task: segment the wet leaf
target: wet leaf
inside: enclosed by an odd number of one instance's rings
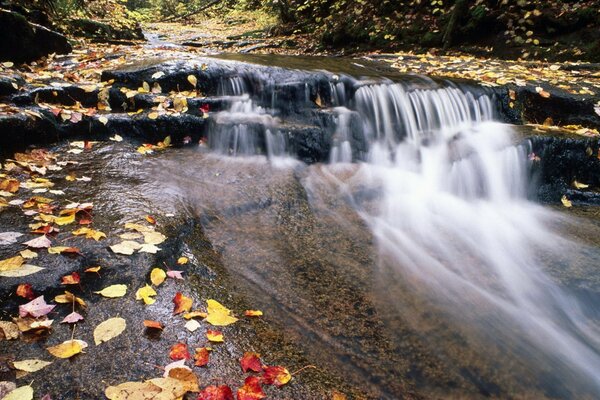
[[[144,235],[144,239],[145,243],[150,244],[157,245],[163,243],[166,239],[166,237],[162,234],[158,232],[153,231],[151,232],[145,232]]]
[[[47,349],[50,353],[56,357],[61,358],[69,358],[73,356],[82,352],[84,348],[88,346],[86,342],[81,340],[74,339],[72,340],[68,340],[58,345],[49,347]]]
[[[164,282],[166,278],[166,274],[165,271],[159,268],[154,268],[151,272],[150,279],[153,285],[158,286],[159,286]]]
[[[182,280],[184,279],[181,274],[182,274],[183,271],[171,270],[168,271],[167,272],[167,276],[171,278],[176,279]]]
[[[161,249],[153,244],[150,244],[146,243],[142,245],[138,251],[139,252],[154,254],[161,250]]]
[[[573,186],[577,189],[584,189],[589,188],[589,185],[587,184],[581,183],[575,180],[573,183]]]
[[[227,326],[239,320],[231,315],[231,311],[218,302],[210,298],[207,302],[207,306],[208,316],[206,319],[206,321],[215,326]]]
[[[175,305],[174,314],[177,314],[190,311],[193,303],[193,301],[191,298],[184,296],[181,292],[177,292],[173,300],[173,302]]]
[[[95,292],[93,292],[109,298],[116,298],[125,296],[125,295],[127,291],[127,286],[123,284],[114,284],[116,285],[112,285],[105,288],[100,291]]]
[[[203,319],[207,317],[208,315],[207,313],[200,311],[193,311],[183,315],[183,318],[187,320],[194,318],[201,318]]]
[[[17,239],[22,236],[23,236],[23,234],[18,232],[4,232],[0,233],[0,246],[12,244],[17,242]]]
[[[250,317],[259,317],[263,315],[263,312],[259,310],[246,310],[244,313],[245,316]]]
[[[19,284],[16,290],[16,295],[23,298],[30,300],[33,300],[35,297],[32,286],[29,284]]]
[[[28,385],[29,386],[23,386],[16,389],[8,393],[3,399],[4,400],[33,400],[34,391],[32,387]]]
[[[265,368],[262,377],[262,382],[266,384],[273,385],[278,387],[282,386],[286,384],[291,380],[292,376],[286,368],[279,366],[269,367]]]
[[[150,399],[159,400],[173,400],[177,397],[161,397],[162,389],[149,381],[145,382],[127,382],[114,386],[109,386],[105,391],[106,397],[110,400],[152,400]]]
[[[73,312],[69,314],[60,322],[63,323],[76,323],[84,319],[80,314],[76,312]]]
[[[572,207],[572,202],[565,196],[567,195],[563,195],[561,198],[561,203],[562,203],[564,207],[568,208]]]
[[[169,357],[173,360],[179,360],[186,359],[186,360],[191,358],[191,355],[190,355],[186,344],[182,343],[175,343],[171,348],[169,353]]]
[[[89,273],[98,273],[102,267],[100,266],[96,266],[98,267],[91,267],[84,270],[84,272]]]
[[[139,249],[143,246],[141,244],[133,241],[129,241],[127,240],[120,243],[119,243],[110,247],[113,252],[120,254],[129,255],[133,255],[134,251]]]
[[[54,246],[56,247],[52,247],[48,248],[48,253],[51,254],[81,254],[78,248],[73,247],[59,246]]]
[[[183,265],[188,263],[189,261],[190,260],[186,257],[180,257],[179,259],[178,257],[177,264],[179,265]]]
[[[209,386],[204,389],[198,396],[197,400],[234,400],[232,391],[229,386],[224,385],[220,386]]]
[[[50,240],[44,235],[39,237],[23,243],[29,247],[36,248],[47,248],[51,247],[52,244]]]
[[[262,389],[261,384],[261,379],[255,376],[250,376],[245,379],[244,386],[238,389],[237,394],[238,400],[257,400],[265,398],[266,396]]]
[[[176,367],[169,370],[167,374],[169,378],[174,379],[180,382],[183,386],[186,391],[193,392],[199,392],[198,378],[190,368],[186,366],[182,367]]]
[[[72,293],[68,291],[66,291],[61,295],[57,295],[54,300],[58,303],[65,304],[72,303],[76,303],[83,307],[87,306],[84,300],[76,296]]]
[[[136,292],[136,300],[143,300],[146,305],[148,305],[153,304],[156,300],[152,297],[157,295],[157,292],[150,286],[146,284],[143,288],[138,289]]]
[[[85,235],[85,237],[89,239],[93,239],[96,241],[98,241],[102,239],[107,237],[105,233],[92,229],[86,227],[82,227],[72,232],[73,235],[77,236],[81,235]]]
[[[196,348],[194,358],[195,362],[194,366],[195,365],[200,367],[205,366],[208,364],[210,355],[209,354],[209,349],[206,347],[202,347],[200,348]]]
[[[38,359],[26,359],[28,360],[17,361],[13,362],[13,366],[17,369],[21,371],[30,372],[36,372],[53,363],[50,361],[46,361]]]
[[[260,372],[262,369],[262,363],[260,359],[260,354],[252,352],[245,352],[240,362],[241,366],[244,373],[246,373],[248,370],[256,372]]]
[[[164,327],[160,322],[152,320],[144,320],[143,323],[143,325],[147,328],[163,330]]]
[[[21,267],[24,263],[25,261],[23,257],[19,255],[14,257],[3,260],[0,261],[0,271],[5,271],[17,269]]]
[[[195,87],[197,86],[197,80],[196,76],[192,75],[188,75],[187,79],[190,84]]]
[[[116,134],[115,135],[109,138],[112,141],[118,142],[122,142],[123,140],[123,139],[120,135]]]
[[[39,254],[28,249],[25,250],[21,251],[20,254],[23,258],[28,259],[37,258]]]
[[[145,217],[146,221],[147,221],[151,224],[156,224],[156,220],[153,216],[149,215],[146,215]]]
[[[0,277],[22,277],[30,275],[38,272],[45,269],[34,265],[24,264],[19,268],[14,270],[0,271]]]
[[[4,339],[7,340],[11,340],[18,339],[19,337],[19,330],[18,325],[14,323],[9,321],[0,321],[0,333],[3,335],[0,335],[0,340]]]
[[[45,301],[43,295],[38,297],[30,302],[19,306],[19,316],[22,317],[30,316],[36,318],[47,315],[50,312],[55,308],[55,305],[48,305]]]
[[[113,317],[99,324],[95,329],[93,333],[94,339],[95,344],[98,345],[104,342],[106,342],[120,335],[126,328],[126,320],[122,318],[118,317]]]
[[[188,331],[193,332],[197,330],[201,326],[196,320],[192,319],[188,321],[184,326]]]
[[[209,341],[218,343],[223,342],[224,342],[224,337],[222,333],[223,332],[208,329],[206,333],[206,336]]]

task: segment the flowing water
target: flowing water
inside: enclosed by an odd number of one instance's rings
[[[308,82],[303,87],[296,76],[282,84],[295,87],[292,106],[272,77],[244,74],[223,79],[218,93],[232,100],[230,108],[213,116],[208,142],[199,151],[179,153],[175,159],[165,159],[153,174],[166,177],[169,189],[203,225],[233,275],[241,277],[241,286],[298,338],[318,362],[334,366],[356,382],[364,382],[368,396],[397,399],[415,391],[427,397],[474,398],[491,396],[525,398],[600,398],[600,330],[598,305],[567,287],[551,271],[568,271],[576,254],[578,265],[591,272],[600,258],[596,244],[579,241],[564,233],[577,222],[528,200],[530,153],[527,143],[514,146],[512,127],[495,121],[495,100],[484,93],[475,93],[449,83],[438,83],[416,76],[405,81],[359,80],[332,74],[328,85],[321,85],[317,97]],[[296,160],[289,125],[298,125],[298,115],[314,124],[316,112],[290,111],[290,107],[316,103],[332,122],[328,162],[308,166]],[[598,293],[597,286],[591,291],[592,301]]]

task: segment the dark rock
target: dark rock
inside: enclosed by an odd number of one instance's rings
[[[0,77],[0,96],[4,96],[13,94],[17,92],[21,86],[25,83],[23,79],[16,75],[14,76],[4,76]]]
[[[134,27],[130,29],[125,28],[119,29],[104,23],[87,19],[73,19],[68,22],[71,29],[71,33],[76,36],[80,36],[92,39],[96,39],[101,41],[122,40],[144,40],[145,38],[140,25],[138,24]]]
[[[66,37],[58,33],[36,24],[30,23],[20,14],[4,10],[0,10],[0,61],[29,62],[36,60],[51,53],[66,54],[71,52],[72,48]]]

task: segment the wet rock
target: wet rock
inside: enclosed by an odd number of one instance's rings
[[[20,86],[24,85],[24,81],[20,76],[14,75],[16,76],[4,76],[0,77],[0,96],[4,96],[13,94],[18,92]]]
[[[117,28],[104,23],[87,19],[74,19],[67,22],[71,29],[71,33],[76,36],[80,36],[101,41],[120,40],[144,40],[145,38],[140,25],[138,24],[134,27],[130,29],[124,28]]]
[[[30,23],[21,15],[17,13],[4,10],[0,10],[0,61],[29,62],[36,60],[51,53],[65,54],[71,52],[72,48],[66,37],[58,33],[36,24]]]

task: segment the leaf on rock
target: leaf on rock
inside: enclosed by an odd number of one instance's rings
[[[22,236],[23,236],[23,234],[18,232],[3,232],[1,233],[0,234],[0,246],[5,245],[9,245],[17,242],[17,239]]]
[[[262,369],[262,363],[260,359],[260,354],[252,352],[245,352],[240,362],[241,366],[244,373],[246,373],[248,370],[256,372],[260,372]]]
[[[139,252],[154,254],[161,250],[161,249],[153,244],[150,244],[146,243],[142,245],[138,251]]]
[[[112,141],[118,142],[122,142],[123,140],[123,139],[120,135],[116,134],[115,135],[109,138]]]
[[[115,253],[127,255],[131,255],[135,252],[134,251],[139,249],[143,246],[140,243],[132,241],[126,240],[114,245],[110,246],[110,249]]]
[[[23,386],[13,390],[6,395],[3,399],[4,400],[33,400],[34,391],[32,387],[28,385],[27,386]]]
[[[32,286],[29,284],[19,284],[16,290],[16,295],[23,298],[30,300],[33,300],[35,297]]]
[[[127,291],[127,286],[124,284],[114,284],[116,285],[112,285],[105,288],[100,291],[95,292],[93,292],[109,298],[117,298],[125,296],[125,295]]]
[[[261,384],[261,379],[255,376],[250,376],[245,379],[244,386],[238,389],[237,395],[238,400],[259,400],[265,398],[266,396],[262,389]]]
[[[191,358],[191,356],[189,352],[186,344],[182,343],[175,343],[171,348],[169,353],[169,357],[173,360],[179,360],[186,359],[186,360]]]
[[[69,358],[73,356],[82,352],[82,350],[88,346],[86,342],[81,340],[74,339],[72,340],[68,340],[58,345],[46,348],[49,352],[56,357],[61,358]]]
[[[187,297],[182,294],[181,292],[177,292],[173,300],[173,302],[175,305],[174,314],[178,314],[184,312],[188,312],[191,310],[193,302],[192,298]]]
[[[19,330],[18,325],[12,322],[8,321],[0,321],[0,340],[13,340],[19,338]]]
[[[21,250],[20,254],[23,258],[28,259],[37,258],[39,254],[28,249],[26,249],[22,251]]]
[[[126,320],[120,317],[113,317],[99,324],[95,329],[93,333],[94,339],[95,344],[98,345],[104,342],[106,342],[120,335],[126,328]]]
[[[59,246],[55,246],[57,247],[52,247],[48,248],[48,253],[51,254],[77,254],[81,255],[81,254],[78,248],[73,247]]]
[[[265,368],[262,376],[262,382],[266,384],[273,385],[278,387],[282,386],[286,384],[290,381],[292,377],[288,370],[281,366],[274,366]]]
[[[0,261],[0,271],[5,271],[18,269],[19,268],[24,264],[25,260],[21,255],[6,259]]]
[[[76,303],[83,307],[87,306],[84,300],[76,296],[72,293],[68,291],[66,291],[61,295],[57,295],[54,300],[58,303],[64,304],[71,303]]]
[[[76,236],[82,235],[86,235],[84,236],[89,239],[93,239],[96,241],[98,241],[102,239],[107,237],[105,233],[89,228],[84,227],[76,230],[71,233]]]
[[[201,325],[196,320],[192,319],[188,321],[184,326],[188,331],[193,332],[197,330]]]
[[[98,267],[91,267],[84,270],[84,272],[89,273],[98,273],[102,267],[100,266],[96,266]]]
[[[573,180],[573,186],[577,189],[584,189],[589,188],[589,185],[587,184],[581,183],[575,180],[574,182]]]
[[[245,316],[250,317],[259,317],[263,315],[263,312],[259,310],[246,310],[244,313]]]
[[[138,289],[136,292],[136,300],[143,300],[143,302],[147,305],[153,304],[156,300],[152,297],[157,295],[157,292],[150,286],[146,284],[143,288]]]
[[[161,395],[162,389],[149,381],[145,382],[127,382],[114,386],[109,386],[105,391],[106,397],[110,400],[148,400],[152,399],[161,400],[172,400],[176,397],[160,397]]]
[[[572,207],[572,202],[565,196],[567,195],[563,195],[561,198],[561,203],[562,203],[564,207],[568,208]]]
[[[153,216],[149,215],[146,215],[145,217],[146,221],[147,221],[151,224],[153,225],[156,224],[156,220]]]
[[[72,312],[64,318],[61,322],[62,323],[76,323],[84,319],[80,314],[76,312]]]
[[[66,285],[79,284],[80,282],[80,277],[79,273],[75,272],[73,272],[70,274],[62,277],[61,280],[61,284]]]
[[[222,333],[223,332],[208,329],[206,333],[206,336],[209,341],[219,343],[224,342],[224,337]]]
[[[26,359],[28,360],[17,361],[13,362],[13,366],[17,369],[21,371],[28,372],[36,372],[53,363],[50,361],[46,361],[38,359]]]
[[[30,302],[19,306],[19,316],[22,317],[30,316],[36,318],[47,315],[51,311],[55,308],[55,305],[48,305],[45,301],[43,295],[38,297]]]
[[[168,378],[174,379],[180,382],[183,386],[186,391],[193,392],[199,392],[198,378],[190,368],[186,366],[173,368],[168,371]]]
[[[166,236],[159,232],[153,231],[151,232],[147,232],[143,233],[144,237],[144,240],[146,244],[150,244],[157,245],[162,243],[166,240]]]
[[[176,279],[182,280],[184,279],[182,276],[183,271],[172,270],[168,270],[170,271],[167,271],[167,276],[171,278]]]
[[[202,348],[196,348],[194,358],[195,362],[194,366],[195,365],[200,367],[205,366],[208,364],[210,355],[209,354],[209,348],[205,347],[200,347]]]
[[[183,265],[188,263],[189,261],[190,260],[186,257],[180,257],[179,259],[178,257],[177,264],[179,265]]]
[[[220,386],[209,386],[204,389],[198,396],[197,400],[234,400],[232,391],[229,386],[225,385]]]
[[[206,319],[206,321],[215,326],[227,326],[239,320],[231,315],[231,311],[221,304],[213,299],[209,299],[207,302],[207,308],[208,316]]]
[[[0,277],[22,277],[30,275],[38,272],[45,269],[34,265],[24,264],[19,268],[14,270],[4,271],[0,271]]]
[[[150,278],[152,284],[156,286],[160,286],[165,280],[167,275],[166,274],[164,270],[160,268],[155,268],[151,271]]]
[[[39,237],[28,241],[23,243],[29,247],[36,248],[47,248],[51,247],[52,244],[50,240],[44,235],[43,235]]]
[[[192,75],[188,75],[187,79],[190,84],[195,88],[197,85],[197,80],[196,76]]]
[[[145,320],[144,319],[143,324],[146,328],[163,330],[164,327],[163,324],[157,321],[151,320]]]

